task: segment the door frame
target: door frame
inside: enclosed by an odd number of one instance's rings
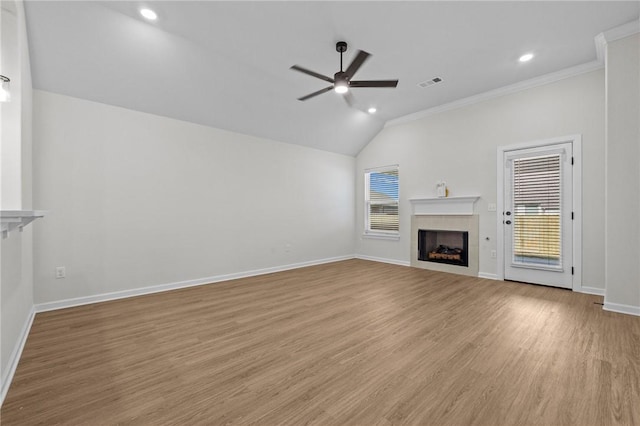
[[[572,195],[572,210],[574,214],[573,224],[572,253],[572,264],[574,271],[572,278],[572,291],[583,292],[582,287],[582,138],[581,134],[574,134],[565,136],[541,140],[536,140],[497,147],[497,193],[496,214],[497,242],[496,246],[497,254],[496,276],[498,280],[504,280],[504,269],[505,265],[504,250],[504,230],[503,226],[504,214],[504,185],[505,165],[504,161],[505,153],[516,150],[543,147],[563,143],[572,143],[573,163],[572,172],[573,176]]]

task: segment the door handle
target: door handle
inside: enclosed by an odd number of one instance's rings
[[[509,221],[508,219],[505,223],[508,225],[512,224],[511,223],[510,219]]]
[[[507,216],[510,216],[511,214],[510,210],[509,212],[508,210],[506,213]]]

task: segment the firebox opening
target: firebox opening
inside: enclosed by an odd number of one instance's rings
[[[420,229],[418,232],[418,260],[456,265],[461,266],[468,267],[468,232],[464,231],[434,230],[424,230]]]

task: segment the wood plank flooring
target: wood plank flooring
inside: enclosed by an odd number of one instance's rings
[[[358,260],[351,260],[245,279],[45,313],[37,315],[11,387],[1,411],[2,425],[60,424],[81,425],[108,424],[160,425],[168,424],[359,425],[419,424],[424,425],[640,425],[640,318],[602,311],[599,297],[545,287],[481,279]]]

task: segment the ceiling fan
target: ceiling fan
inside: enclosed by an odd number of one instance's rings
[[[398,80],[378,80],[352,81],[353,76],[368,58],[370,54],[361,50],[358,51],[355,58],[347,68],[343,72],[343,54],[347,49],[347,43],[343,41],[339,41],[336,45],[336,51],[340,53],[340,71],[334,74],[333,78],[312,71],[298,65],[293,65],[291,69],[301,72],[333,84],[333,85],[299,98],[300,101],[305,101],[311,98],[329,91],[333,89],[337,93],[342,94],[346,102],[351,106],[353,105],[353,98],[349,90],[351,88],[394,88],[398,85]]]

